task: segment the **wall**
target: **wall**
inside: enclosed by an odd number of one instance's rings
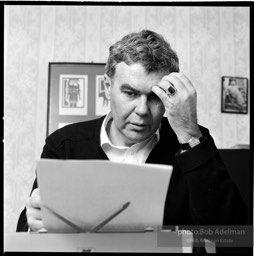
[[[13,6],[5,6],[4,55],[4,170],[4,216],[5,232],[15,231],[18,215],[24,206],[24,202],[29,195],[35,175],[35,159],[39,157],[44,143],[46,132],[48,75],[48,62],[105,62],[107,57],[109,45],[129,32],[140,30],[144,28],[162,33],[179,55],[181,71],[189,76],[197,90],[198,96],[198,109],[199,123],[209,128],[219,148],[227,148],[237,144],[249,144],[249,115],[225,114],[220,113],[221,76],[225,75],[245,77],[249,78],[249,7],[196,7],[102,6]]]

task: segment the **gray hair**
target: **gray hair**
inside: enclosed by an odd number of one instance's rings
[[[114,44],[109,48],[109,56],[105,67],[106,73],[109,77],[113,77],[115,72],[116,65],[122,61],[128,65],[135,63],[141,63],[145,69],[147,73],[154,72],[158,72],[165,71],[170,73],[173,72],[179,72],[179,60],[177,55],[175,51],[171,47],[169,43],[160,35],[152,31],[147,30],[143,30],[138,33],[132,33],[128,34]]]

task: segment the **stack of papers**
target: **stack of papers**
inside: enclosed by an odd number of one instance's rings
[[[69,225],[50,210],[50,209],[69,220],[81,229],[81,232],[89,232],[105,219],[121,209],[121,212],[100,229],[98,232],[140,232],[149,227],[155,230],[162,225],[166,196],[172,172],[172,166],[151,164],[134,164],[118,163],[105,160],[63,160],[41,159],[37,161],[37,178],[42,204],[42,216],[44,227],[50,232],[78,232],[74,228]],[[124,210],[121,208],[125,206]]]

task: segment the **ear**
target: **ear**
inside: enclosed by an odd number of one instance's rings
[[[112,82],[110,78],[109,78],[107,74],[104,74],[104,80],[105,90],[105,94],[107,99],[110,100],[111,92],[111,84]]]

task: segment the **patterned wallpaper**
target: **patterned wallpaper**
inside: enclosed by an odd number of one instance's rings
[[[138,31],[144,28],[156,31],[164,35],[179,55],[181,71],[189,76],[197,90],[198,96],[198,109],[199,123],[209,128],[219,148],[227,148],[239,144],[249,144],[249,115],[225,114],[220,112],[221,90],[221,76],[236,76],[249,78],[249,7],[203,7],[115,6],[45,6],[14,5],[5,7],[4,54],[4,170],[4,232],[15,232],[18,216],[30,192],[35,175],[35,160],[39,157],[43,147],[46,133],[48,74],[48,62],[105,62],[108,54],[108,46],[129,32]]]

